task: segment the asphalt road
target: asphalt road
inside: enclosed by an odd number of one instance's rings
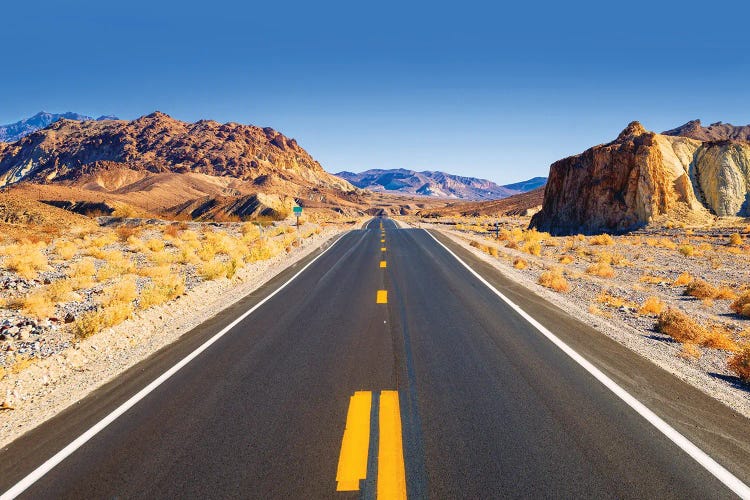
[[[592,497],[599,498],[721,498],[734,496],[722,483],[558,348],[478,280],[423,229],[398,229],[390,219],[373,219],[365,229],[348,232],[293,281],[136,404],[31,485],[21,496],[31,498],[374,498],[389,477],[402,475],[410,498]],[[438,238],[523,309],[746,484],[750,478],[750,423],[745,419],[497,273],[438,234]],[[313,255],[246,298],[53,419],[0,450],[0,491],[5,491],[298,272]],[[337,471],[355,469],[366,465],[358,491],[337,491]],[[352,437],[351,457],[342,451],[345,429],[370,435],[363,443]],[[369,404],[361,412],[357,431],[354,393]],[[366,463],[357,462],[359,445],[364,446]]]

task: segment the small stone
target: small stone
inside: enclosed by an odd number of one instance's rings
[[[72,313],[69,312],[65,315],[64,320],[64,321],[66,324],[74,322],[76,318],[75,317]]]
[[[18,326],[14,326],[10,328],[6,330],[6,332],[11,335],[15,335],[19,333],[20,329]]]

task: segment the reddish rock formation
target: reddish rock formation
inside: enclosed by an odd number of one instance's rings
[[[731,140],[726,137],[743,137],[742,127],[702,129],[697,121],[664,135],[646,131],[638,122],[632,122],[612,143],[592,147],[581,154],[560,160],[552,164],[541,211],[532,218],[531,226],[555,234],[591,233],[605,231],[615,232],[631,230],[649,224],[662,216],[680,220],[707,221],[713,216],[750,216],[750,143]],[[691,137],[704,137],[706,133],[723,141],[704,141]]]

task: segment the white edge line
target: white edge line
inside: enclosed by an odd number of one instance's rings
[[[559,338],[504,295],[428,231],[424,231],[441,246],[479,280],[522,317],[566,354],[593,376],[607,388],[645,419],[726,486],[741,498],[750,500],[750,488],[744,483],[643,404]]]
[[[176,373],[247,317],[281,291],[328,251],[335,246],[348,231],[336,239],[329,247],[324,250],[287,281],[212,337],[117,408],[26,476],[0,496],[0,500],[11,500],[23,492],[101,431]]]

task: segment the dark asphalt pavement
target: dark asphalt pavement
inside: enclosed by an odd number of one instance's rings
[[[401,229],[385,218],[386,243],[381,245],[377,218],[363,230],[352,230],[291,283],[214,344],[26,490],[24,498],[357,498],[357,493],[336,492],[336,472],[350,397],[357,391],[399,390],[407,490],[410,498],[592,497],[597,498],[732,498],[726,487],[526,322],[421,229]],[[490,282],[644,404],[747,484],[750,477],[750,423],[744,418],[509,280],[441,235],[435,235]],[[313,256],[309,257],[246,298],[64,412],[0,451],[0,492],[7,489],[292,276]],[[376,290],[388,290],[388,304],[376,304]]]

